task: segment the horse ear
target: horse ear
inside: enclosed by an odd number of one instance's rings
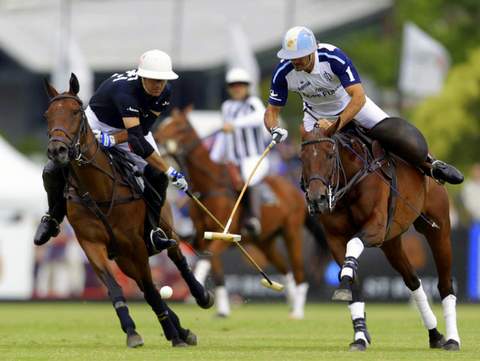
[[[334,135],[337,131],[339,128],[341,122],[339,116],[336,121],[326,129],[325,134],[325,136],[330,137]]]
[[[76,95],[78,94],[80,88],[78,79],[74,73],[71,73],[71,75],[69,83],[70,87],[68,92],[71,94]]]
[[[59,94],[57,90],[52,86],[46,78],[44,78],[44,85],[46,92],[50,99],[58,95]]]

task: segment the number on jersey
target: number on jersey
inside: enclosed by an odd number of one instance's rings
[[[133,81],[138,79],[138,75],[136,70],[134,69],[135,70],[131,70],[124,72],[126,73],[116,73],[111,76],[114,78],[113,81],[114,82],[121,80]]]

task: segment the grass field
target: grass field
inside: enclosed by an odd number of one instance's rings
[[[131,304],[130,309],[139,333],[144,337],[145,346],[135,349],[127,349],[123,332],[111,306],[106,303],[0,303],[0,360],[87,360],[91,361],[142,360],[184,360],[207,361],[273,360],[277,361],[332,360],[480,360],[480,305],[461,305],[458,309],[459,328],[462,339],[462,351],[455,353],[428,349],[428,337],[415,310],[410,305],[367,305],[368,325],[374,342],[366,353],[353,355],[346,351],[352,336],[351,322],[345,305],[321,304],[307,305],[306,321],[288,321],[286,306],[281,304],[246,304],[235,309],[230,319],[215,319],[213,310],[204,311],[193,305],[173,304],[173,308],[181,318],[184,327],[190,328],[198,335],[199,343],[197,347],[174,349],[163,338],[161,329],[155,317],[146,304],[141,303]],[[439,321],[440,331],[445,331],[440,307],[436,306],[434,310]]]

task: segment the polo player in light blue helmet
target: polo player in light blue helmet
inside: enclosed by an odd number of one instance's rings
[[[351,59],[340,49],[333,45],[324,43],[317,44],[314,34],[307,27],[297,26],[287,31],[282,42],[282,48],[277,54],[282,60],[273,73],[269,101],[264,118],[265,125],[277,143],[286,140],[288,131],[278,126],[279,115],[287,100],[289,90],[296,92],[302,96],[304,113],[303,122],[305,131],[310,132],[315,126],[330,127],[331,132],[339,131],[353,120],[367,130],[369,136],[380,141],[383,146],[433,178],[438,182],[456,184],[463,182],[463,175],[454,167],[442,161],[434,159],[428,152],[428,146],[425,139],[419,130],[402,118],[391,117],[371,100],[366,94],[359,75]],[[347,241],[345,259],[358,259],[364,248],[364,241],[358,236]],[[353,320],[361,320],[364,326],[364,302],[354,302],[349,306]],[[365,349],[370,341],[366,327],[355,329],[354,343],[362,343]],[[353,269],[344,263],[340,276],[353,278]],[[454,324],[447,332],[452,340],[459,344],[460,340]],[[444,299],[442,303],[447,312],[455,312],[455,303]],[[419,299],[427,299],[421,285],[410,292],[421,295]],[[429,316],[422,313],[422,317]],[[422,305],[416,304],[421,309]]]

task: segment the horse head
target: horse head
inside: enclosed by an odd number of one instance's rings
[[[54,87],[45,80],[45,85],[49,100],[48,108],[44,115],[47,121],[49,141],[47,151],[48,158],[61,165],[67,165],[71,160],[78,159],[82,154],[80,148],[87,134],[88,128],[86,117],[82,107],[82,100],[78,97],[79,87],[79,83],[77,77],[72,73],[70,79],[69,91],[60,94]]]
[[[175,108],[171,111],[170,117],[161,124],[155,133],[155,138],[158,143],[164,146],[168,154],[175,156],[186,156],[185,152],[193,145],[197,145],[198,141],[198,136],[188,120],[188,115],[193,108],[189,106],[183,109]]]
[[[310,133],[302,130],[302,148],[301,152],[302,168],[302,181],[303,187],[306,193],[310,213],[323,213],[332,211],[335,204],[335,195],[334,190],[338,185],[340,159],[338,145],[333,136],[339,125],[339,120],[327,128],[323,128],[317,124]]]

